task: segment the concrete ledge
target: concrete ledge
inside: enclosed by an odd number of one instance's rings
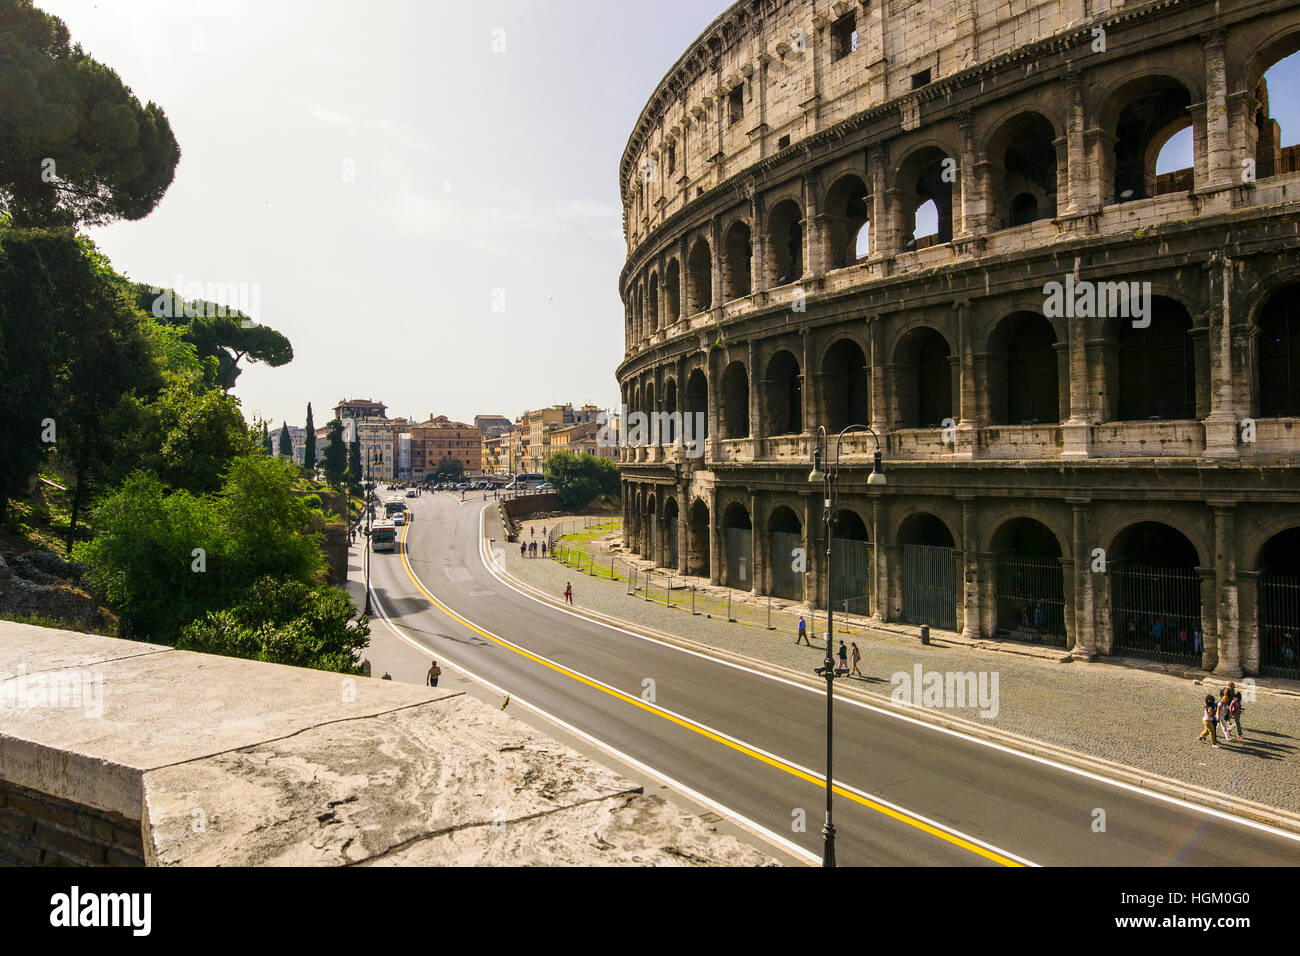
[[[149,865],[347,865],[356,863],[770,865],[774,859],[641,792],[640,786],[484,703],[452,691],[179,651],[159,646],[0,622],[0,781],[136,822]],[[72,687],[86,691],[76,701],[58,691]]]

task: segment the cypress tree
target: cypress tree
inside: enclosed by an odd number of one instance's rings
[[[316,463],[316,439],[311,402],[309,402],[307,412],[304,457],[304,467],[310,471],[315,469]]]

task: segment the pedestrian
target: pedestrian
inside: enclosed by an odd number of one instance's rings
[[[847,676],[849,672],[848,659],[847,661],[848,654],[845,642],[841,639],[839,643],[838,652],[838,664],[836,668],[836,676]]]
[[[851,646],[850,658],[851,664],[851,674],[860,677],[864,677],[859,670],[858,665],[862,656],[861,655],[858,647],[854,641]]]
[[[536,533],[536,529],[535,526],[530,526],[530,537],[535,537]]]
[[[382,676],[381,680],[386,680],[391,681],[392,679],[391,675],[386,671]]]
[[[521,553],[521,557],[526,557],[527,553],[527,543],[521,541],[520,545]]]
[[[564,597],[567,604],[572,605],[573,603],[573,595],[572,588],[571,583],[566,583],[566,587],[564,593]]]
[[[541,541],[540,549],[542,558],[546,558],[546,552],[547,548],[545,540]]]
[[[1203,729],[1197,740],[1203,742],[1208,736],[1214,748],[1219,749],[1215,728],[1216,724],[1216,704],[1213,696],[1207,694],[1204,701],[1202,718],[1203,722]]]
[[[1241,725],[1241,716],[1244,710],[1242,694],[1238,691],[1232,691],[1232,699],[1229,705],[1229,712],[1234,722],[1238,739],[1244,739],[1244,734]],[[1229,684],[1230,689],[1233,684]]]
[[[428,685],[432,687],[437,687],[442,672],[435,659],[432,663],[427,676]]]
[[[1220,729],[1226,742],[1232,741],[1232,733],[1229,724],[1230,717],[1228,691],[1226,687],[1220,691],[1219,699],[1216,705],[1216,718]]]
[[[796,644],[799,644],[801,641],[809,646],[812,646],[808,638],[805,618],[801,614],[798,625]]]

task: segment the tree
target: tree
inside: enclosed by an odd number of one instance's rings
[[[242,601],[230,609],[208,612],[203,618],[186,626],[177,648],[350,674],[361,674],[358,654],[369,645],[370,625],[343,591],[328,587],[311,587],[302,583],[268,576],[255,582]]]
[[[343,423],[336,419],[328,424],[328,439],[324,455],[323,466],[327,482],[336,490],[342,486],[346,477],[347,463],[347,451],[343,435]]]
[[[293,447],[292,438],[286,422],[282,422],[282,428],[280,431],[278,443],[278,451],[279,455],[289,459],[293,459]]]
[[[354,437],[349,446],[348,464],[349,484],[354,487],[359,486],[364,479],[364,475],[362,467],[361,445],[358,431],[354,429]]]
[[[274,456],[274,447],[272,439],[270,435],[267,423],[264,420],[261,424],[260,444],[264,454],[268,456]]]
[[[435,464],[432,478],[436,480],[458,482],[463,479],[465,470],[463,465],[458,459],[449,459]]]
[[[314,472],[316,465],[316,437],[311,402],[308,403],[305,431],[304,464],[304,469],[310,474]]]
[[[600,495],[616,495],[619,491],[619,478],[617,466],[612,460],[585,453],[578,456],[566,449],[554,452],[547,458],[544,469],[545,478],[554,485],[563,505],[567,510],[584,507]]]
[[[30,0],[0,0],[0,154],[0,204],[11,213],[16,226],[102,224],[118,219],[140,220],[156,206],[171,183],[181,153],[164,112],[152,102],[144,107],[113,70],[89,57],[79,46],[72,46],[65,23],[35,8]]]
[[[293,488],[297,475],[289,464],[253,453],[234,461],[218,492],[198,495],[168,488],[157,476],[141,471],[128,476],[119,489],[103,498],[91,512],[97,534],[74,549],[78,560],[86,565],[88,577],[119,613],[123,636],[173,643],[187,624],[208,613],[237,604],[256,580],[269,576],[315,586],[324,580],[325,563],[317,530],[324,516]]]

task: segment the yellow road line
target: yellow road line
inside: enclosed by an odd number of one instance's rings
[[[694,722],[663,710],[646,701],[602,684],[502,639],[469,621],[449,608],[427,590],[411,568],[405,541],[410,528],[409,524],[403,527],[401,542],[403,566],[413,584],[434,607],[453,620],[482,637],[533,662],[711,740],[797,778],[822,788],[826,786],[825,779],[755,750],[739,742],[722,736]],[[944,831],[930,824],[834,784],[833,793],[998,864],[1009,867],[1021,867],[1022,863]]]

